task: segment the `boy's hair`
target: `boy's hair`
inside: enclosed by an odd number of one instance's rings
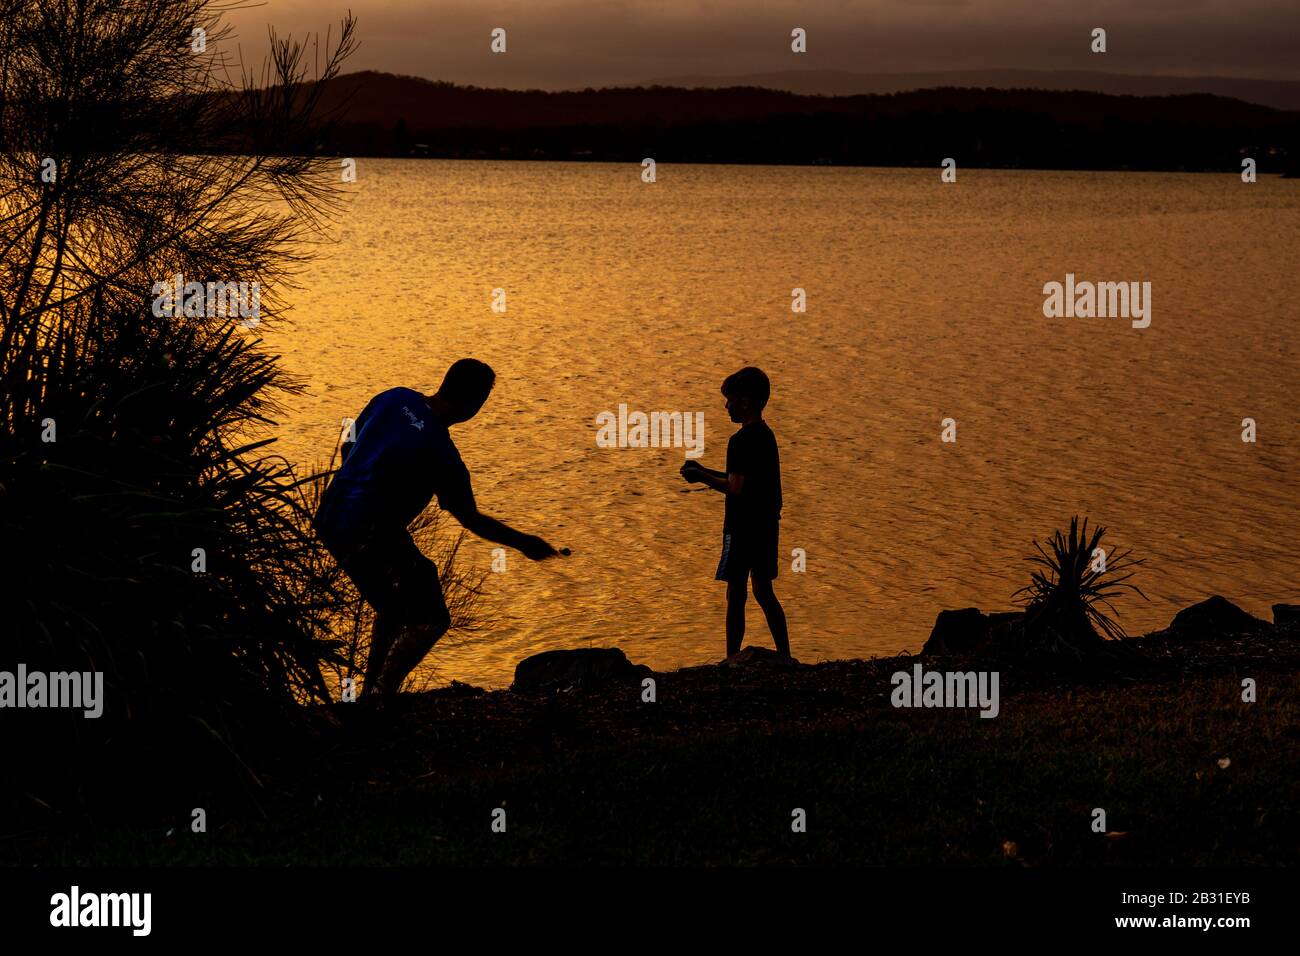
[[[495,373],[487,364],[472,358],[463,358],[456,361],[448,368],[438,392],[440,396],[450,402],[468,409],[476,409],[482,406],[493,387],[495,380]]]
[[[753,366],[743,368],[725,379],[720,390],[726,397],[748,398],[756,411],[762,411],[769,399],[771,389],[769,379],[763,371]]]

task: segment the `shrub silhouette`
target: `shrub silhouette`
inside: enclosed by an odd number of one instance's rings
[[[1105,641],[1126,636],[1119,622],[1103,611],[1104,607],[1115,613],[1110,600],[1128,589],[1146,597],[1135,585],[1127,583],[1142,560],[1132,560],[1130,551],[1116,553],[1098,567],[1097,551],[1106,529],[1098,525],[1089,538],[1087,518],[1080,524],[1077,516],[1072,518],[1067,535],[1057,530],[1049,541],[1050,552],[1035,540],[1036,554],[1027,559],[1042,568],[1032,572],[1030,584],[1016,592],[1026,612],[1022,637],[1025,651],[1082,659],[1107,650]]]
[[[6,713],[11,772],[0,787],[0,810],[120,818],[124,809],[188,811],[240,784],[249,795],[258,791],[253,745],[303,728],[301,702],[327,698],[321,663],[341,656],[328,628],[342,595],[309,528],[305,483],[266,447],[278,400],[298,389],[251,329],[225,315],[157,315],[154,283],[171,279],[256,282],[262,288],[260,321],[272,325],[280,316],[277,294],[333,209],[336,164],[292,150],[310,136],[317,84],[307,80],[303,45],[275,37],[262,74],[230,80],[219,8],[205,0],[133,0],[91,6],[63,0],[0,0],[0,397],[0,531],[10,556],[0,589],[7,620],[0,639],[0,669],[104,672],[104,715],[89,721],[78,711],[25,710]],[[183,152],[210,128],[248,130],[240,155],[202,156]],[[317,80],[333,78],[354,44],[351,18],[327,50]],[[194,26],[208,30],[204,53],[190,45]]]

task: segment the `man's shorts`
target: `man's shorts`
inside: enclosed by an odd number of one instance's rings
[[[365,599],[388,626],[401,627],[420,625],[449,626],[450,619],[435,564],[423,554],[405,529],[385,530],[371,528],[363,532],[318,531],[320,538]]]
[[[777,576],[779,524],[759,528],[743,528],[724,533],[721,557],[714,580],[743,582],[750,577],[757,580],[772,580]]]

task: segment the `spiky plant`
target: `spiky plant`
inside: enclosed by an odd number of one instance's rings
[[[206,800],[238,781],[252,794],[262,789],[254,749],[306,727],[301,698],[328,699],[321,665],[335,654],[326,625],[333,601],[316,572],[318,543],[306,533],[298,477],[265,449],[280,399],[298,389],[259,337],[282,315],[283,287],[339,199],[337,162],[296,148],[312,127],[322,85],[310,81],[311,49],[273,36],[265,73],[241,76],[221,0],[0,0],[0,535],[10,558],[0,579],[0,671],[89,672],[103,676],[102,714],[91,720],[70,709],[28,709],[4,721],[6,759],[18,772],[0,774],[0,816],[74,814],[121,822],[124,814]],[[155,284],[177,274],[196,280],[246,281],[264,289],[257,332],[220,314],[180,315],[155,308]],[[336,45],[321,49],[319,80],[335,78],[357,39],[349,16]],[[217,132],[244,131],[227,153],[218,152]],[[202,26],[207,45],[189,42]]]
[[[1023,637],[1026,652],[1056,654],[1081,658],[1106,650],[1106,640],[1117,640],[1126,636],[1111,600],[1125,591],[1132,591],[1146,599],[1140,589],[1128,582],[1142,561],[1131,559],[1131,551],[1118,552],[1113,556],[1105,556],[1099,545],[1107,529],[1098,525],[1089,536],[1088,520],[1071,519],[1068,535],[1056,530],[1046,550],[1036,539],[1033,543],[1037,553],[1026,560],[1039,566],[1031,574],[1031,583],[1015,592],[1026,612]]]

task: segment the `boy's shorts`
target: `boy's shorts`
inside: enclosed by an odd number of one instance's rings
[[[450,626],[450,617],[438,576],[436,565],[423,554],[405,529],[384,530],[371,527],[364,532],[317,529],[320,538],[365,599],[388,626],[399,628],[420,625],[431,625],[444,628]]]
[[[775,523],[769,527],[738,529],[734,531],[724,531],[721,559],[715,574],[715,580],[726,581],[744,581],[750,577],[757,580],[772,580],[777,576],[779,525]]]

